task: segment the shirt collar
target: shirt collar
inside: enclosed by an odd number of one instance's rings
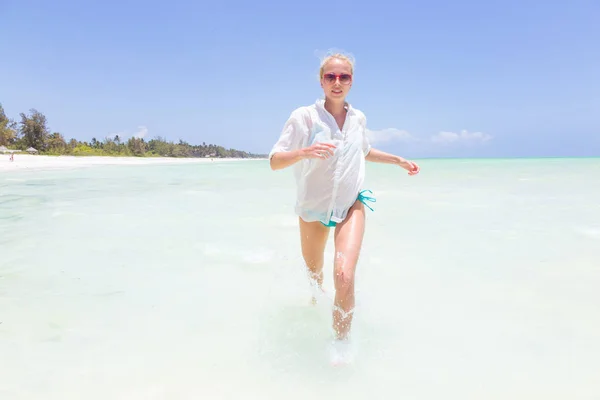
[[[327,111],[324,106],[325,104],[325,99],[321,98],[316,100],[316,106],[323,110],[323,111]],[[347,111],[348,114],[351,114],[353,111],[352,105],[347,102],[345,102],[345,107]]]

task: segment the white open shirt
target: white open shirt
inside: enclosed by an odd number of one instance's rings
[[[279,138],[269,154],[269,160],[276,152],[286,152],[308,147],[317,142],[334,144],[336,148],[332,157],[321,159],[304,159],[293,165],[297,188],[295,213],[307,222],[320,221],[326,224],[331,220],[338,223],[344,220],[350,207],[354,204],[363,185],[365,173],[365,158],[371,147],[366,135],[366,118],[363,113],[347,104],[347,116],[342,130],[340,130],[333,116],[324,108],[325,100],[320,98],[313,105],[300,107],[293,111],[286,122]]]

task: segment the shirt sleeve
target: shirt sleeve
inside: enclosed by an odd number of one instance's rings
[[[298,109],[291,113],[283,128],[279,138],[272,148],[269,154],[269,159],[271,159],[275,153],[293,151],[302,148],[304,141],[308,134],[308,132],[301,110]]]

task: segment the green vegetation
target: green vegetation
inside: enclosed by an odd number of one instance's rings
[[[5,146],[9,149],[25,151],[30,148],[37,150],[40,154],[53,155],[98,156],[127,156],[150,157],[154,156],[171,157],[195,157],[234,158],[257,158],[266,157],[266,155],[254,154],[234,149],[226,149],[221,146],[211,144],[191,145],[181,140],[177,143],[169,142],[160,137],[147,141],[142,138],[132,137],[123,142],[117,134],[114,138],[107,138],[102,141],[93,138],[89,143],[71,139],[67,141],[62,134],[56,132],[50,133],[45,115],[34,109],[30,110],[29,114],[20,113],[20,123],[6,117],[3,107],[0,103],[0,146]]]

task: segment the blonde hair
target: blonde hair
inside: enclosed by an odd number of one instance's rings
[[[346,62],[350,65],[351,69],[351,73],[354,74],[354,70],[355,60],[353,56],[342,51],[329,51],[325,56],[321,58],[319,73],[319,79],[322,79],[323,77],[324,68],[327,63],[333,59],[338,59]]]

